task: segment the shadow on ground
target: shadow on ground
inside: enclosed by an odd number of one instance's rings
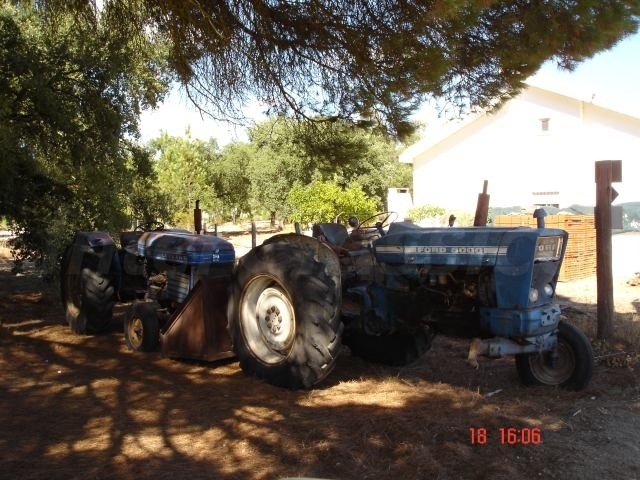
[[[630,368],[611,368],[601,363],[590,387],[582,392],[565,392],[557,389],[520,387],[512,359],[482,360],[478,371],[466,365],[466,342],[438,336],[431,351],[413,365],[398,369],[366,363],[348,355],[343,355],[326,383],[311,391],[285,391],[243,374],[235,361],[212,364],[169,360],[157,353],[139,354],[126,350],[121,332],[121,310],[109,331],[99,336],[76,336],[66,327],[57,293],[35,275],[14,276],[0,272],[0,364],[3,374],[0,380],[0,478],[153,479],[274,479],[297,476],[337,479],[460,478],[632,478],[639,475],[637,433],[640,426],[640,399],[638,374]],[[511,427],[528,433],[516,444],[502,443],[500,434]],[[540,429],[542,444],[531,443],[531,429]],[[471,431],[487,434],[472,440]]]

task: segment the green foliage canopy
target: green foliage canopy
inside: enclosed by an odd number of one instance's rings
[[[105,26],[110,10],[104,10],[105,22],[94,21],[86,22],[71,15],[60,15],[50,18],[29,6],[14,6],[12,1],[0,4],[0,171],[0,215],[9,218],[19,235],[15,245],[23,256],[42,259],[49,251],[53,255],[76,229],[120,229],[129,222],[127,213],[132,210],[130,178],[150,172],[150,159],[147,152],[135,144],[138,117],[141,107],[159,102],[166,89],[166,73],[161,44],[140,35],[135,40]],[[139,183],[137,193],[144,196],[149,192]]]
[[[377,209],[376,202],[366,196],[359,184],[353,183],[343,189],[334,182],[315,181],[308,185],[295,185],[287,195],[287,201],[291,214],[291,218],[303,224],[321,222],[333,222],[337,216],[346,214],[355,215],[362,219],[367,218],[375,214]]]
[[[463,0],[425,2],[416,0],[335,2],[320,0],[308,2],[261,2],[133,0],[55,0],[0,2],[0,213],[13,222],[26,252],[38,253],[49,247],[53,231],[59,236],[78,228],[118,229],[127,223],[132,213],[146,217],[162,215],[168,197],[184,206],[190,200],[157,191],[148,151],[135,145],[140,108],[155,105],[162,97],[172,74],[179,78],[194,101],[212,115],[227,119],[242,116],[242,108],[251,100],[261,101],[270,114],[314,120],[307,129],[258,143],[243,152],[210,158],[224,168],[196,172],[194,178],[211,183],[216,191],[210,202],[234,211],[253,208],[259,202],[271,209],[284,204],[286,185],[314,179],[335,182],[343,188],[355,178],[370,197],[384,198],[384,180],[396,172],[379,159],[387,156],[384,145],[363,149],[375,128],[404,138],[413,129],[407,117],[426,97],[442,96],[461,109],[494,105],[522,88],[522,82],[550,57],[568,68],[637,30],[640,7],[637,0],[509,1]],[[348,123],[368,127],[361,137],[348,133]]]
[[[256,151],[249,167],[253,202],[281,213],[288,192],[295,183],[308,184],[314,180],[334,182],[343,187],[354,181],[358,183],[367,196],[375,201],[378,209],[383,210],[388,188],[412,185],[412,166],[398,163],[398,145],[376,130],[357,128],[345,121],[337,121],[322,123],[306,122],[278,117],[260,124],[250,130],[250,143]]]
[[[542,1],[446,0],[345,1],[319,0],[299,2],[224,1],[106,0],[105,5],[115,5],[112,28],[142,31],[149,29],[165,36],[171,44],[171,65],[187,88],[190,96],[215,116],[226,118],[242,115],[242,107],[251,99],[260,100],[271,114],[345,119],[366,124],[376,124],[401,137],[411,132],[407,117],[424,99],[433,95],[445,98],[463,110],[472,105],[487,107],[520,90],[523,82],[550,58],[569,68],[637,30],[640,6],[636,0],[546,0]],[[75,14],[92,13],[93,0],[50,0],[42,2],[54,11],[71,9]]]
[[[240,213],[252,211],[251,202],[251,193],[253,186],[251,182],[251,174],[249,170],[255,157],[255,152],[252,144],[236,143],[226,147],[220,154],[212,168],[213,180],[213,186],[216,195],[222,206],[222,210],[218,212],[218,219],[221,220],[226,216],[230,215],[234,223]]]
[[[276,118],[257,125],[250,129],[250,143],[235,142],[219,150],[215,141],[205,142],[200,140],[162,135],[150,144],[156,160],[155,167],[159,188],[163,195],[171,201],[172,209],[177,215],[172,219],[181,226],[190,229],[193,205],[200,199],[202,210],[215,213],[215,221],[220,222],[229,218],[235,221],[240,213],[257,214],[269,213],[272,217],[288,218],[292,205],[288,194],[295,185],[307,185],[314,181],[341,187],[341,192],[354,193],[353,189],[346,186],[355,181],[360,185],[359,190],[370,199],[377,210],[383,210],[387,189],[399,181],[403,186],[411,184],[411,167],[398,163],[396,146],[387,138],[378,133],[356,128],[343,122],[310,125],[293,119]],[[346,205],[343,213],[354,214]]]
[[[163,133],[160,137],[151,142],[150,146],[154,152],[155,162],[155,172],[160,190],[170,202],[172,215],[170,221],[176,225],[191,230],[193,226],[193,211],[196,200],[200,200],[200,205],[203,210],[214,213],[220,209],[220,204],[213,187],[213,164],[217,155],[217,143],[213,140],[206,142],[191,139],[188,135],[184,137],[176,137]]]

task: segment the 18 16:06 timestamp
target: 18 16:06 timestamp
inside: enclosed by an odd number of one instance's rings
[[[537,445],[542,443],[542,433],[540,428],[534,427],[524,427],[520,428],[512,427],[499,427],[497,430],[498,435],[493,437],[487,428],[479,427],[469,427],[470,437],[470,443],[473,445],[484,445],[490,442],[499,440],[500,444],[507,445]]]

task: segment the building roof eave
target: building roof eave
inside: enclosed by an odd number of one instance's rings
[[[468,114],[464,117],[448,121],[440,125],[432,131],[433,135],[422,139],[401,152],[398,159],[402,163],[413,164],[416,158],[420,155],[430,150],[453,135],[463,130],[481,119],[485,118],[488,112],[485,110],[478,110]]]

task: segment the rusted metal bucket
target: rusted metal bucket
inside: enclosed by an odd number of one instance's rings
[[[201,278],[190,292],[179,310],[175,312],[167,322],[161,331],[160,340],[162,354],[167,357],[213,361],[233,357],[230,338],[227,331],[227,321],[226,310],[228,298],[228,278]]]

